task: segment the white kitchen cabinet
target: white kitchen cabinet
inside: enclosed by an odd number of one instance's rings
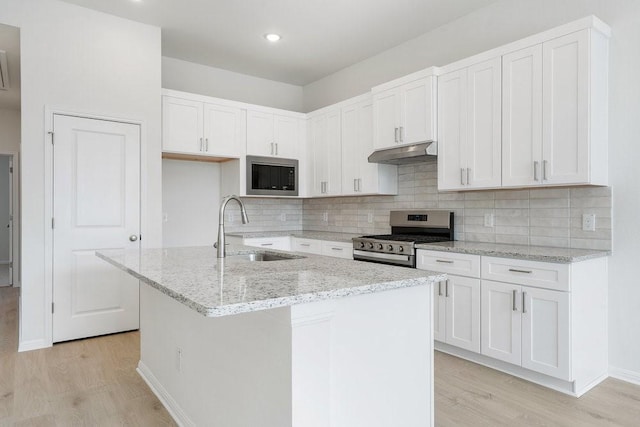
[[[245,114],[243,110],[236,107],[190,99],[170,96],[163,96],[163,152],[188,155],[231,157],[239,157],[245,154],[245,137],[244,130]]]
[[[320,255],[322,254],[322,242],[321,240],[301,238],[297,237],[291,237],[291,250],[296,252],[300,252],[309,253]]]
[[[456,190],[496,188],[501,186],[501,57],[497,57],[489,60],[441,75],[438,80],[438,142],[439,146],[438,161],[438,190]]]
[[[373,129],[372,102],[368,96],[367,99],[343,106],[341,110],[341,139],[342,183],[341,194],[346,195],[375,194],[397,194],[397,166],[381,164],[369,163],[367,158],[374,150],[372,136]]]
[[[291,242],[289,236],[281,236],[279,237],[253,238],[244,238],[242,241],[244,245],[249,246],[253,246],[262,248],[267,249],[274,249],[286,251],[291,251]]]
[[[344,242],[326,241],[322,241],[322,255],[324,255],[339,258],[349,259],[353,259],[353,244],[351,243]]]
[[[309,140],[311,145],[312,155],[312,195],[317,196],[325,196],[340,195],[342,183],[341,136],[341,112],[339,107],[335,107],[315,116],[311,119],[310,134]]]
[[[247,154],[259,156],[271,156],[298,159],[300,151],[298,145],[300,141],[298,118],[293,117],[289,117],[268,112],[261,111],[247,110]]]
[[[521,303],[519,296],[522,286],[511,284],[483,280],[481,286],[481,353],[493,358],[517,365],[521,365],[521,333],[522,317],[520,309]]]
[[[437,123],[436,116],[437,112],[436,103],[437,83],[436,70],[431,68],[379,86],[372,89],[373,97],[373,144],[375,149],[389,148],[397,145],[414,143],[435,140]]]

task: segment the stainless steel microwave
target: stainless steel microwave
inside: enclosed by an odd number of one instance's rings
[[[298,160],[294,159],[287,159],[270,157],[246,156],[247,191],[246,195],[285,196],[298,196]]]

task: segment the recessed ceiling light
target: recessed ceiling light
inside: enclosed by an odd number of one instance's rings
[[[265,39],[271,42],[276,42],[280,40],[281,38],[282,37],[278,34],[273,33],[269,33],[264,35]]]

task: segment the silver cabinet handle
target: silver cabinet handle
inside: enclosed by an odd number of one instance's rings
[[[134,242],[138,240],[138,235],[137,235],[134,234],[129,236],[129,240],[132,242]]]
[[[278,155],[278,143],[275,143],[275,155]]]
[[[403,128],[404,127],[400,126],[399,131],[399,136],[400,142],[403,142]]]
[[[548,162],[547,160],[543,160],[543,180],[547,181],[545,180],[549,179],[547,177],[547,170]]]
[[[354,192],[357,192],[358,191],[357,186],[357,179],[355,179],[353,180]]]
[[[205,151],[208,152],[209,146],[208,138],[205,138]]]
[[[526,292],[523,292],[522,295],[522,314],[527,313],[525,302],[526,300]]]
[[[445,297],[449,298],[449,280],[448,278],[445,282]]]
[[[200,147],[199,151],[201,151],[202,153],[203,149],[203,138],[200,138]]]
[[[466,184],[469,185],[470,183],[469,176],[470,178],[470,168],[467,168],[466,171]]]
[[[274,144],[273,142],[269,145],[271,145],[271,150],[270,154],[273,155],[274,155]]]
[[[461,173],[461,185],[462,185],[466,184],[464,182],[464,168],[462,168],[460,169]]]
[[[508,271],[510,272],[521,273],[531,274],[532,272],[531,270],[527,270],[513,269],[510,268]]]
[[[534,162],[533,168],[534,166],[534,181],[538,181],[539,179],[538,177],[539,161],[534,161],[533,164]]]
[[[358,192],[359,192],[363,191],[361,189],[361,178],[358,178]]]
[[[273,246],[273,243],[262,243],[261,246]]]
[[[300,243],[300,246],[306,247],[310,247],[311,245],[307,243]]]
[[[512,290],[512,309],[513,311],[517,311],[517,301],[516,303],[517,295],[517,290]]]
[[[441,296],[442,296],[442,281],[438,282],[438,295]]]
[[[398,129],[397,127],[395,128],[394,129],[395,142],[397,143],[399,142],[398,137]]]
[[[454,262],[455,261],[448,260],[444,260],[436,259],[437,264],[438,263],[442,263],[453,264]]]
[[[343,251],[343,248],[332,247],[331,250],[338,251]]]

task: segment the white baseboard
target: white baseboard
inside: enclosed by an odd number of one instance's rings
[[[152,391],[161,402],[178,425],[182,427],[195,427],[195,423],[193,423],[179,405],[162,385],[154,375],[142,361],[139,361],[137,371],[150,388]]]
[[[640,372],[638,372],[610,366],[609,369],[609,376],[620,380],[638,385],[640,385]]]
[[[25,341],[20,341],[18,347],[18,352],[22,352],[35,350],[47,348],[51,347],[51,344],[47,343],[44,339],[39,339],[35,340]]]

